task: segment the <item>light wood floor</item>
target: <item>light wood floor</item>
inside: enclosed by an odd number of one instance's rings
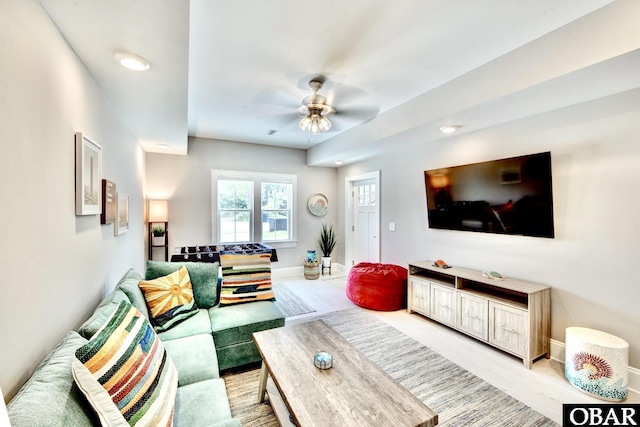
[[[525,368],[521,360],[416,314],[410,314],[405,310],[390,312],[380,312],[367,310],[397,329],[503,391],[507,393],[558,423],[562,425],[562,403],[606,403],[600,400],[590,397],[573,388],[564,378],[564,365],[556,360],[544,358],[535,362],[530,371]],[[295,323],[327,313],[357,307],[345,296],[346,274],[334,273],[330,275],[321,276],[320,280],[305,280],[303,276],[279,277],[274,273],[274,281],[287,284],[290,289],[306,302],[315,308],[316,312],[288,318],[287,323]],[[625,403],[640,403],[640,394],[630,393]]]

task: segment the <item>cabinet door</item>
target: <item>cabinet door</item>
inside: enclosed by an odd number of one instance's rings
[[[486,341],[488,340],[488,306],[489,302],[487,299],[471,295],[464,292],[456,292],[457,305],[456,328],[470,335]]]
[[[489,342],[513,353],[520,356],[526,356],[528,351],[528,312],[506,305],[490,301],[489,304]]]
[[[449,326],[454,326],[455,322],[455,293],[453,288],[431,283],[431,318]]]
[[[425,315],[429,316],[429,282],[428,282],[411,277],[412,292],[411,297],[412,300],[411,305],[411,309]]]

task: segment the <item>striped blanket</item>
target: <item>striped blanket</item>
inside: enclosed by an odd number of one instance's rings
[[[274,300],[275,296],[272,289],[271,276],[271,252],[251,254],[241,254],[229,252],[230,253],[221,252],[220,256],[222,272],[222,284],[220,298],[220,306],[224,306],[257,301]]]

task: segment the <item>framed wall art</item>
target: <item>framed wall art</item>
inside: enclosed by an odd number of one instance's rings
[[[101,214],[101,196],[102,152],[101,146],[83,136],[81,132],[75,133],[75,162],[76,168],[75,172],[76,178],[75,188],[76,196],[76,215],[92,215]]]
[[[509,168],[504,168],[499,170],[499,176],[500,184],[504,185],[509,184],[520,184],[522,181],[521,176],[521,172],[520,167],[513,167]]]
[[[317,216],[323,216],[327,213],[328,209],[328,202],[326,196],[320,193],[316,193],[309,197],[307,205],[309,211],[312,215]]]
[[[102,181],[102,201],[101,224],[111,224],[115,222],[117,210],[117,201],[116,184],[108,180],[104,179]]]
[[[117,217],[114,228],[115,235],[119,235],[123,234],[127,232],[129,228],[129,195],[121,193],[117,193]]]

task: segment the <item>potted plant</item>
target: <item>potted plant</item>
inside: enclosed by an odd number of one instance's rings
[[[153,240],[153,246],[163,246],[165,243],[165,231],[164,227],[158,226],[153,226],[151,232],[152,230]]]
[[[325,267],[330,267],[331,263],[331,254],[337,242],[336,234],[331,224],[329,225],[323,223],[320,235],[318,239],[318,244],[323,255],[322,260],[322,265]]]

